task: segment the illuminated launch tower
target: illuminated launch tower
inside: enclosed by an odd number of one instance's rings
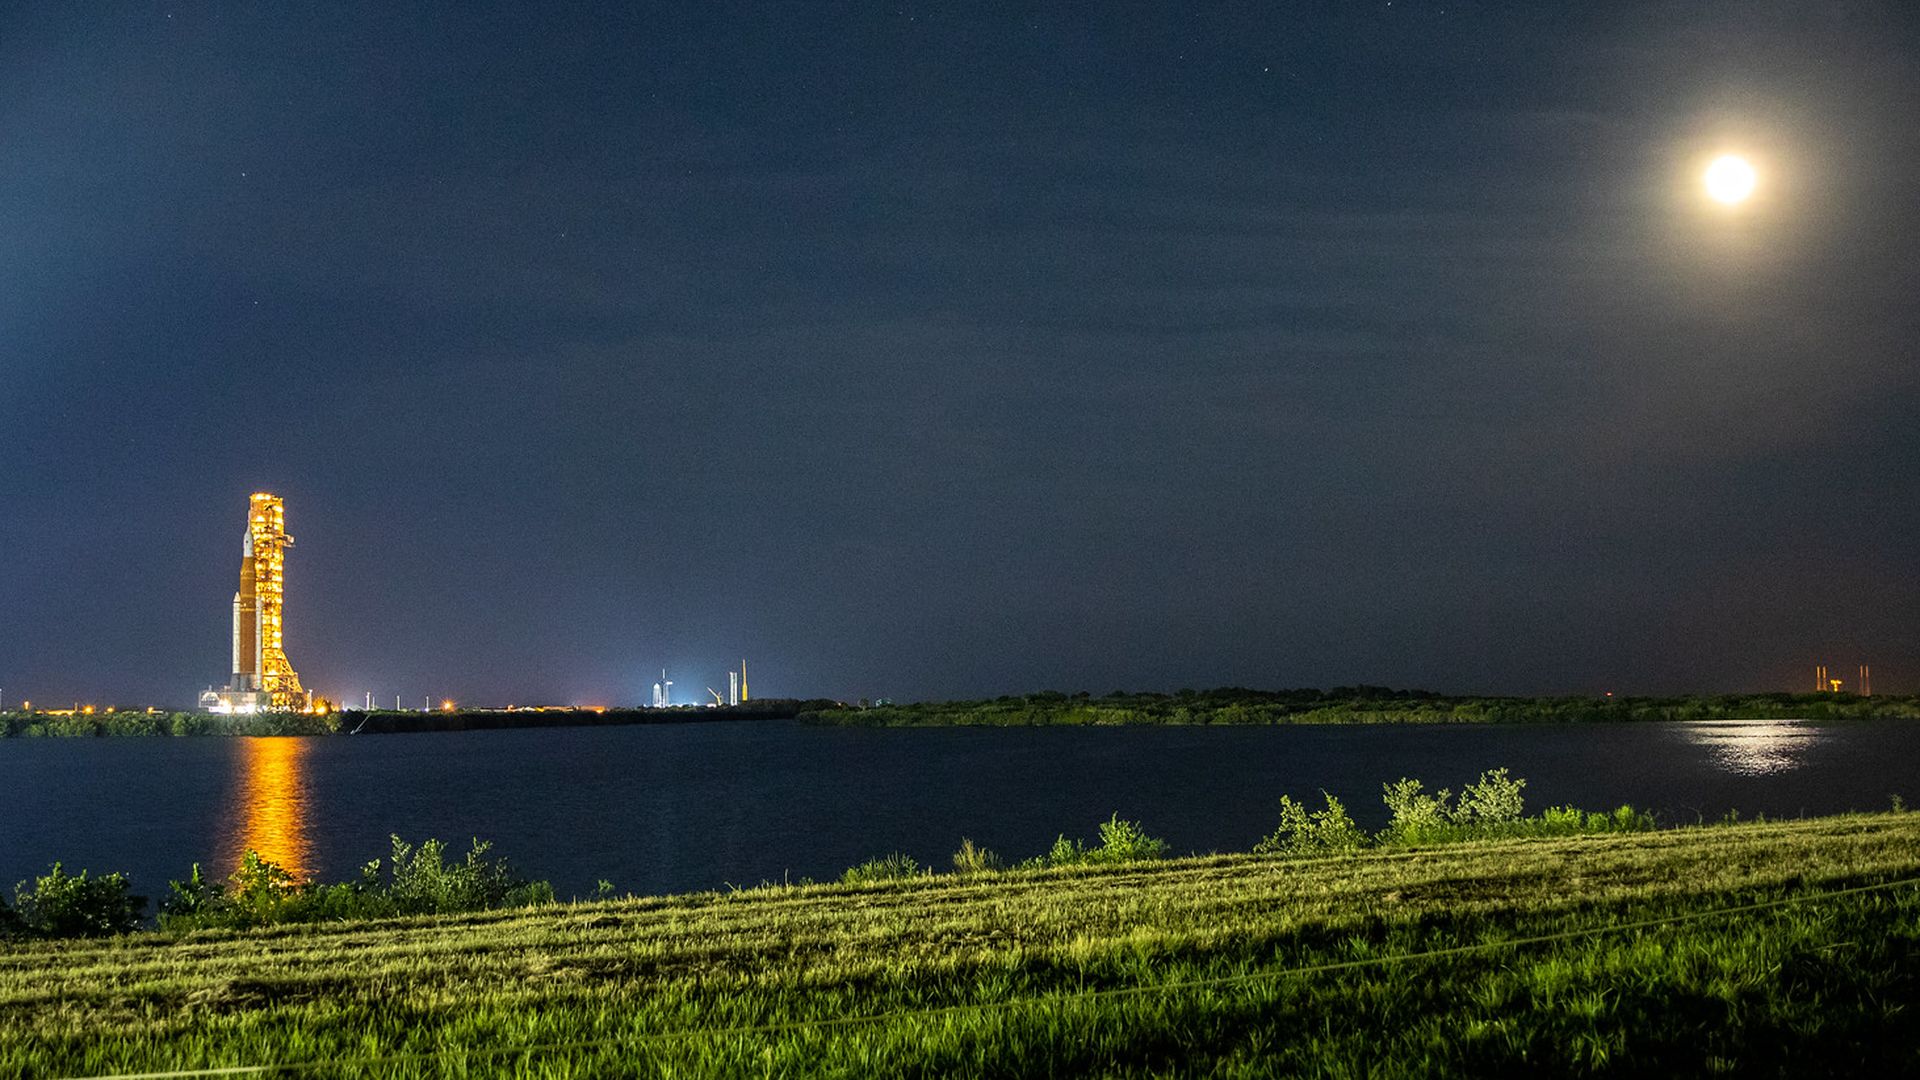
[[[293,545],[293,539],[285,530],[284,501],[268,492],[251,495],[247,528],[244,534],[239,589],[233,600],[232,675],[229,687],[203,695],[203,706],[218,712],[300,711],[312,704],[284,650],[284,619],[283,615],[285,551]]]

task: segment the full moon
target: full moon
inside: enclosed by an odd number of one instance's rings
[[[1752,193],[1756,184],[1756,175],[1752,167],[1744,158],[1734,155],[1724,155],[1713,161],[1704,174],[1704,181],[1709,196],[1723,204],[1732,205],[1745,201]]]

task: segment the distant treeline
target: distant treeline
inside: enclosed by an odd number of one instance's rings
[[[402,733],[521,728],[688,723],[791,719],[802,712],[832,707],[837,703],[827,700],[764,699],[731,706],[707,707],[692,706],[652,709],[459,710],[430,712],[345,710],[337,715],[341,733]]]
[[[191,712],[125,710],[109,712],[81,713],[16,712],[0,713],[0,736],[15,737],[173,736],[318,735],[332,734],[340,715],[265,713],[246,715],[221,715]]]
[[[0,737],[210,736],[257,736],[379,734],[519,728],[680,723],[788,719],[804,711],[819,711],[837,704],[826,700],[765,699],[728,707],[649,709],[449,710],[431,712],[342,710],[324,714],[264,713],[238,715],[134,710],[89,713],[0,712]]]
[[[1229,688],[1168,694],[1115,692],[1102,696],[1046,692],[988,700],[828,707],[801,712],[800,719],[807,723],[858,726],[1233,725],[1399,723],[1562,723],[1797,718],[1828,720],[1883,718],[1920,718],[1920,697],[1781,693],[1659,698],[1523,697],[1453,697],[1425,691],[1359,686],[1269,691]]]

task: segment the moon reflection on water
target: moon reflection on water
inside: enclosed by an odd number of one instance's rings
[[[1680,733],[1687,742],[1705,748],[1717,763],[1730,773],[1746,776],[1766,776],[1788,772],[1805,765],[1812,748],[1822,737],[1822,730],[1802,720],[1757,720],[1753,721],[1709,721],[1686,724]]]

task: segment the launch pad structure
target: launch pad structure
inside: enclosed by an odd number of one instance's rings
[[[250,496],[248,521],[243,540],[239,585],[232,606],[232,677],[228,686],[201,695],[202,708],[219,713],[239,713],[303,711],[312,707],[311,692],[304,690],[284,648],[284,599],[285,553],[295,542],[286,530],[284,500],[270,493],[256,493]]]

